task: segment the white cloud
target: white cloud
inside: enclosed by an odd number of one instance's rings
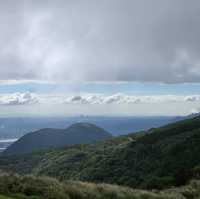
[[[185,115],[192,113],[200,112],[198,108],[200,103],[200,95],[186,95],[182,96],[170,95],[152,95],[146,96],[133,95],[129,95],[122,93],[117,93],[112,95],[98,94],[94,93],[64,94],[52,94],[32,93],[26,92],[28,93],[10,93],[6,94],[1,93],[0,98],[1,116],[37,116],[41,115],[46,116],[60,116],[88,114],[89,115],[142,115],[140,116],[149,115]]]
[[[59,104],[66,104],[82,105],[86,104],[90,105],[97,104],[95,105],[124,104],[160,104],[167,103],[190,102],[200,102],[200,95],[189,95],[185,96],[167,95],[157,95],[145,96],[129,95],[121,93],[117,93],[112,95],[105,95],[101,94],[89,93],[78,95],[71,94],[66,95],[62,94],[38,94],[27,92],[25,93],[0,94],[0,105],[21,105],[44,104],[50,104],[54,105]]]
[[[55,98],[59,98],[59,102],[61,103],[68,104],[135,104],[150,103],[154,104],[159,103],[168,103],[187,102],[200,102],[200,95],[189,95],[185,96],[167,95],[157,95],[145,96],[129,95],[121,93],[119,93],[112,95],[94,94],[90,94],[74,95],[70,96],[60,95],[60,97],[51,97],[54,98],[54,104],[55,102]]]
[[[190,113],[193,114],[195,114],[200,113],[200,107],[196,107],[198,108],[193,108]]]
[[[38,103],[38,99],[36,95],[28,92],[26,93],[20,93],[4,94],[0,94],[0,105],[29,105]]]

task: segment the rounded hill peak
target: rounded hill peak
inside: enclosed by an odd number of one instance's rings
[[[97,127],[95,124],[84,122],[80,122],[73,124],[67,128],[99,128],[101,127]]]

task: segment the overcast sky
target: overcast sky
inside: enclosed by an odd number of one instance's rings
[[[67,110],[66,114],[84,112],[88,114],[92,113],[90,104],[95,104],[95,114],[138,114],[142,115],[161,114],[186,114],[194,110],[199,110],[199,98],[189,102],[184,99],[200,95],[200,90],[195,87],[200,86],[200,4],[200,0],[95,0],[7,0],[0,2],[0,88],[1,93],[0,100],[0,106],[4,114],[8,111],[10,115],[20,113],[18,105],[31,113],[30,104],[40,104],[39,108],[43,109],[46,104],[41,107],[41,102],[38,98],[42,99],[48,94],[55,95],[55,86],[59,97],[59,104],[64,99],[65,103],[61,104],[61,110]],[[108,103],[105,103],[108,97],[113,98],[113,94],[115,99],[112,110],[107,113]],[[74,97],[79,97],[79,105],[72,103],[76,110],[71,110],[72,105],[65,101]],[[98,88],[94,87],[89,91],[81,86],[84,84],[98,84]],[[187,93],[182,93],[175,85],[186,85]],[[173,99],[177,96],[178,101],[182,103],[184,108],[177,106],[174,100],[169,99],[169,94]],[[165,100],[157,100],[156,95],[166,95]],[[117,90],[117,85],[124,85],[124,81],[127,88]],[[36,84],[34,90],[30,90],[30,81]],[[103,103],[96,103],[94,96],[98,96],[98,100],[105,102]],[[15,85],[15,90],[4,86],[5,85]],[[87,96],[91,96],[90,103],[85,103]],[[113,85],[114,90],[110,89],[105,84]],[[41,86],[43,89],[39,97],[37,92],[41,90]],[[143,108],[144,104],[150,104],[148,108]],[[161,90],[159,84],[172,86],[164,86]],[[156,90],[149,95],[149,89]],[[129,99],[129,105],[127,109],[127,94]],[[51,85],[51,90],[43,85]],[[156,112],[155,107],[161,107]],[[153,107],[152,100],[156,103]],[[44,113],[49,114],[44,108]],[[11,109],[8,105],[14,105]],[[147,97],[154,94],[152,98]],[[134,92],[139,89],[139,93]]]

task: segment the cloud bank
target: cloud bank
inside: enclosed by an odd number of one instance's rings
[[[76,0],[59,0],[61,1],[47,0],[42,1],[36,0],[32,0],[26,1],[22,0],[16,1],[9,0],[0,2],[0,81],[14,80],[77,81],[148,81],[174,83],[181,82],[200,82],[200,13],[200,2],[197,0],[168,0],[164,1],[160,0],[109,0],[95,1],[87,0],[82,1]]]
[[[158,104],[169,103],[190,102],[200,102],[200,95],[189,95],[185,96],[167,95],[161,95],[143,96],[127,95],[122,93],[118,93],[113,95],[107,95],[90,93],[79,95],[65,95],[63,94],[57,95],[37,94],[26,92],[28,93],[20,93],[4,94],[0,94],[0,105],[28,105],[41,104],[62,105],[60,104],[67,105],[73,104],[78,105],[85,105],[83,104],[92,105],[96,105],[123,104]]]
[[[200,95],[183,96],[169,95],[162,95],[146,96],[142,96],[128,95],[120,93],[119,94],[109,95],[88,94],[82,95],[76,95],[68,97],[64,97],[62,98],[62,102],[66,104],[144,104],[149,103],[153,104],[160,103],[169,103],[188,102],[200,102]]]
[[[4,94],[0,94],[0,105],[31,105],[39,103],[38,98],[36,95],[28,92],[26,93],[20,93]]]

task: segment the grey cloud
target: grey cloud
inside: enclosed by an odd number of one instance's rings
[[[87,0],[83,1],[77,0],[57,0],[59,1],[47,0],[42,1],[36,0],[23,1],[25,0],[13,1],[0,1],[0,80],[16,79],[20,80],[25,79],[41,80],[84,81],[145,81],[166,82],[170,83],[179,82],[200,82],[200,48],[199,44],[200,26],[200,2],[197,0],[148,0],[113,0],[107,1]]]
[[[69,99],[67,99],[66,103],[74,103],[87,104],[88,102],[88,100],[81,96],[74,96],[70,97]]]
[[[200,96],[198,95],[194,95],[192,96],[186,96],[184,100],[190,102],[200,101]]]

